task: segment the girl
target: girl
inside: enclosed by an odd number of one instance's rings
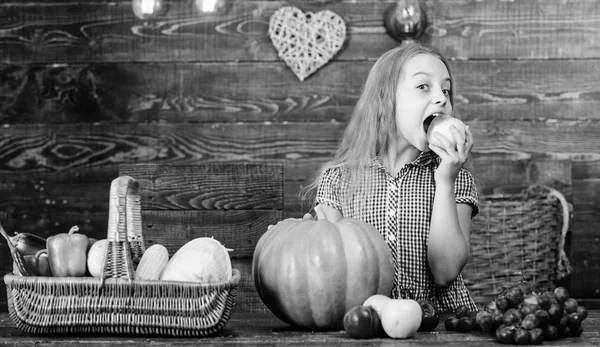
[[[478,310],[464,284],[461,273],[469,254],[469,236],[471,228],[471,218],[478,212],[478,197],[473,177],[464,167],[473,145],[473,136],[468,128],[462,133],[452,125],[450,136],[434,133],[436,146],[427,141],[426,130],[434,115],[453,115],[453,82],[448,62],[436,51],[418,43],[408,43],[388,51],[379,58],[372,68],[334,157],[322,167],[314,182],[307,189],[307,194],[317,194],[314,203],[320,214],[333,221],[343,217],[360,219],[374,226],[381,234],[391,249],[395,268],[394,288],[391,294],[393,298],[427,299],[441,311],[453,311],[464,305],[471,311]]]

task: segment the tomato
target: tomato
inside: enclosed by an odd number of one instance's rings
[[[523,302],[524,305],[532,305],[539,306],[540,304],[540,296],[536,295],[538,294],[530,293],[524,297]]]
[[[493,313],[498,310],[497,306],[495,301],[491,301],[487,303],[484,309],[486,311],[490,313]]]
[[[447,331],[456,331],[458,326],[459,320],[460,319],[454,316],[451,316],[445,320],[444,324]]]
[[[506,298],[511,306],[515,307],[521,303],[524,299],[524,294],[522,289],[518,287],[511,287],[506,295]]]
[[[535,315],[539,321],[539,323],[538,327],[543,329],[548,325],[549,319],[549,315],[547,311],[541,309],[537,311],[536,310]]]
[[[570,330],[570,336],[574,337],[578,337],[582,335],[583,331],[583,327],[580,325],[573,327]]]
[[[587,309],[583,306],[578,306],[577,311],[577,313],[581,319],[581,320],[585,320],[587,318],[588,314],[588,313]]]
[[[576,313],[572,313],[567,316],[568,318],[568,326],[572,329],[574,328],[572,327],[580,326],[582,321],[581,317]]]
[[[344,329],[348,335],[356,339],[372,338],[380,334],[381,330],[381,321],[379,316],[373,307],[360,305],[352,308],[344,315],[343,322]]]
[[[457,325],[456,331],[461,332],[470,332],[474,329],[473,328],[472,320],[470,316],[464,316],[460,318],[459,317],[458,327]]]
[[[529,330],[527,330],[522,328],[518,328],[515,330],[514,337],[514,343],[518,345],[524,345],[529,344],[530,340]]]
[[[468,307],[464,305],[460,305],[462,306],[457,307],[454,313],[457,318],[466,317],[464,316],[469,316],[470,312]]]
[[[497,309],[504,312],[505,311],[509,308],[509,302],[506,297],[502,296],[498,296],[495,301]]]
[[[569,292],[566,288],[562,287],[556,287],[554,291],[555,297],[558,303],[562,305],[570,296],[569,297]]]
[[[559,325],[555,326],[557,327],[558,335],[559,338],[564,338],[569,336],[570,334],[570,329],[568,325],[568,316],[565,315],[564,314],[560,320]]]
[[[492,329],[493,323],[493,317],[491,313],[482,310],[482,311],[477,312],[476,316],[475,317],[478,326],[484,331],[489,331]]]
[[[433,331],[437,326],[439,322],[439,316],[437,311],[433,305],[429,301],[422,299],[424,300],[418,300],[419,305],[420,305],[422,310],[423,316],[421,323],[417,331]]]
[[[560,321],[563,316],[563,308],[557,303],[552,303],[547,311],[549,316],[549,322],[555,325],[559,324]]]
[[[497,340],[504,344],[513,344],[515,341],[515,328],[511,326],[502,325],[496,330],[495,335]]]
[[[567,314],[571,314],[572,313],[577,312],[578,304],[578,302],[573,298],[568,298],[564,303],[564,310]]]
[[[557,326],[558,339],[561,339],[569,337],[571,334],[570,329],[567,325],[566,327],[559,326],[558,328]]]
[[[529,314],[533,314],[539,310],[540,310],[540,306],[536,304],[524,304],[519,308],[520,312],[523,317],[527,316]]]
[[[533,314],[529,314],[522,319],[521,326],[525,329],[530,330],[536,328],[540,326],[538,317],[535,314],[531,313]]]
[[[529,331],[529,344],[533,345],[537,345],[541,344],[544,340],[544,331],[540,328],[536,328]]]
[[[553,325],[547,325],[545,329],[544,330],[544,335],[547,340],[552,341],[557,340],[558,338],[558,332],[557,328]]]
[[[522,319],[522,317],[520,313],[521,312],[514,308],[510,309],[504,313],[504,319],[503,323],[508,326],[511,325],[520,323]]]
[[[548,310],[553,302],[557,302],[552,293],[548,291],[545,292],[539,296],[539,300],[541,309],[546,310]]]
[[[492,318],[493,324],[496,328],[499,326],[504,324],[504,315],[501,311],[497,311],[492,314]]]

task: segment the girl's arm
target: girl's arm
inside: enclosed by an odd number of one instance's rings
[[[454,185],[448,186],[444,186],[437,184],[433,207],[428,244],[428,262],[436,283],[439,286],[445,286],[455,280],[461,272],[467,261],[469,254],[469,238],[471,227],[471,219],[472,207],[467,204],[455,204]]]
[[[472,206],[465,204],[456,204],[454,186],[460,170],[466,161],[473,146],[473,136],[468,126],[464,137],[453,127],[452,131],[457,143],[456,147],[446,138],[442,136],[437,138],[443,143],[443,147],[429,145],[442,159],[440,164],[435,173],[435,194],[432,211],[427,253],[428,257],[428,263],[437,285],[442,286],[448,285],[458,277],[466,263],[469,255],[469,239],[471,227]]]

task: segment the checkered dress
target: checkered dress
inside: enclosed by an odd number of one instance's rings
[[[319,186],[316,199],[316,204],[325,204],[340,210],[345,217],[360,219],[374,226],[383,236],[391,250],[395,267],[394,287],[391,294],[393,298],[427,299],[441,311],[454,311],[459,305],[465,305],[471,310],[478,310],[464,283],[461,275],[452,283],[444,287],[437,287],[427,261],[427,245],[432,207],[435,190],[434,173],[441,159],[432,152],[422,153],[412,163],[405,165],[394,178],[388,169],[384,167],[380,158],[374,158],[371,163],[369,194],[355,193],[352,198],[353,204],[344,204],[344,193],[349,191],[347,180],[343,179],[345,170],[340,167],[331,168],[324,173]],[[469,171],[463,168],[459,173],[455,185],[456,202],[460,204],[465,203],[473,206],[473,217],[478,211],[478,197],[473,177]]]

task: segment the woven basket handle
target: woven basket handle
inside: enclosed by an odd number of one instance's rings
[[[548,198],[554,198],[558,199],[561,205],[563,217],[563,223],[561,231],[561,236],[559,242],[559,254],[558,263],[557,278],[560,279],[572,272],[572,268],[570,262],[566,254],[565,249],[565,242],[569,227],[570,208],[568,203],[564,196],[559,191],[555,189],[549,188]]]
[[[109,214],[107,237],[108,244],[105,255],[103,271],[101,275],[102,281],[107,278],[123,278],[133,281],[135,265],[139,260],[145,249],[142,232],[139,187],[138,181],[129,176],[120,176],[112,181],[110,189]]]

